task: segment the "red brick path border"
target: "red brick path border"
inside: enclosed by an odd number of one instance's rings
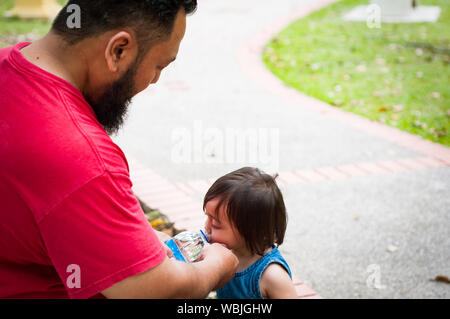
[[[357,163],[350,163],[345,165],[321,167],[312,169],[303,169],[279,172],[278,184],[285,185],[322,182],[328,180],[342,180],[377,175],[437,168],[450,166],[450,149],[446,147],[398,130],[343,111],[318,100],[314,99],[286,86],[266,69],[261,60],[260,55],[265,44],[283,28],[291,22],[305,16],[314,11],[332,3],[338,0],[323,0],[299,9],[270,25],[249,40],[238,52],[238,58],[242,71],[251,79],[270,91],[311,112],[320,114],[364,132],[396,144],[424,155],[423,156],[384,161]],[[213,183],[214,179],[179,182],[173,183],[142,165],[135,159],[128,157],[131,177],[135,194],[152,208],[158,208],[174,222],[178,228],[197,230],[204,227],[203,219],[202,203],[193,199],[192,195],[205,194],[209,186]],[[303,283],[294,275],[294,284],[300,297],[304,299],[321,298],[317,293]]]
[[[129,158],[130,172],[134,191],[140,198],[151,206],[163,210],[173,221],[182,223],[184,228],[193,229],[183,225],[192,218],[202,219],[202,202],[192,199],[193,195],[203,196],[215,179],[199,180],[173,183],[140,164],[134,159]],[[314,183],[329,180],[342,180],[367,176],[372,176],[402,172],[424,170],[450,166],[450,161],[426,156],[371,162],[363,162],[344,165],[320,167],[312,169],[303,169],[292,171],[280,171],[277,182],[280,186],[287,185]],[[202,221],[196,223],[192,221],[187,226],[194,227],[202,227]]]
[[[332,119],[364,132],[370,135],[375,136],[424,155],[430,157],[437,159],[446,163],[450,163],[450,149],[447,147],[408,133],[359,116],[349,112],[345,112],[324,102],[308,96],[292,88],[288,87],[279,79],[272,74],[264,65],[261,58],[261,53],[266,43],[270,41],[282,28],[294,21],[305,16],[314,11],[337,1],[338,0],[324,0],[319,1],[295,11],[288,16],[283,18],[268,26],[255,36],[248,40],[238,51],[237,56],[241,69],[249,78],[269,91],[309,111]]]

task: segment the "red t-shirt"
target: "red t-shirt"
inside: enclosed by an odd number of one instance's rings
[[[91,107],[76,88],[62,79],[43,70],[26,60],[18,50],[30,43],[21,43],[15,46],[0,50],[0,298],[81,298],[102,297],[101,291],[130,276],[143,272],[160,264],[165,257],[165,250],[147,220],[132,191],[127,160],[122,151],[110,138],[97,120]]]

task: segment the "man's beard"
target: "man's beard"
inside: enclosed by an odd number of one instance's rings
[[[90,104],[94,111],[99,122],[104,128],[108,135],[113,135],[121,128],[127,115],[129,105],[133,96],[135,89],[135,77],[138,64],[137,59],[130,67],[123,76],[112,84],[102,93],[100,97],[94,100],[89,96],[85,95],[86,101]]]

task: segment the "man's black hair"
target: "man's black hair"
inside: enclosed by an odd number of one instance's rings
[[[55,19],[52,26],[52,30],[63,38],[67,43],[72,45],[86,38],[100,35],[110,30],[127,27],[132,28],[136,34],[140,52],[147,49],[152,45],[167,38],[173,30],[175,19],[180,9],[183,8],[187,14],[193,13],[197,7],[197,0],[70,0]],[[66,9],[71,5],[78,5],[81,11],[80,24],[80,28],[74,27],[67,23],[71,18],[74,11]]]

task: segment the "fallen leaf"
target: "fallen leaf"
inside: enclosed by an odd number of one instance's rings
[[[422,123],[418,121],[415,121],[412,125],[413,127],[420,128],[422,127]]]
[[[439,275],[437,276],[433,279],[432,280],[432,281],[436,281],[440,282],[449,283],[450,285],[450,279],[446,276]]]
[[[154,227],[164,224],[164,221],[161,219],[157,219],[153,221],[151,221],[151,226]]]
[[[359,65],[356,67],[357,71],[362,72],[366,72],[367,68],[366,67],[364,64],[360,64],[362,65]]]
[[[333,105],[338,106],[342,105],[343,103],[343,101],[341,100],[334,100],[332,103]]]
[[[433,98],[439,99],[440,97],[440,93],[438,92],[432,92],[431,95]]]
[[[394,111],[399,112],[403,110],[404,109],[403,105],[394,105],[393,108]]]
[[[385,60],[385,59],[378,57],[376,59],[376,63],[380,65],[384,65],[386,61]]]
[[[396,43],[391,43],[390,42],[389,47],[391,50],[396,50],[398,46]]]
[[[268,52],[269,54],[274,52],[275,51],[272,47],[268,46],[268,48],[267,46],[265,50],[267,54]]]
[[[376,284],[375,283],[374,288],[381,290],[385,289],[388,287],[386,285]]]
[[[398,247],[394,245],[390,245],[387,247],[387,251],[390,252],[394,252],[398,250]]]
[[[438,137],[444,136],[448,134],[447,133],[445,129],[443,130],[435,131],[435,135]]]
[[[392,92],[393,94],[398,95],[402,94],[402,87],[400,84],[399,86],[393,89]]]
[[[383,95],[384,94],[380,91],[374,91],[373,94],[373,96],[379,97]]]
[[[318,70],[320,67],[321,66],[320,63],[314,63],[311,65],[311,69],[314,70]]]

